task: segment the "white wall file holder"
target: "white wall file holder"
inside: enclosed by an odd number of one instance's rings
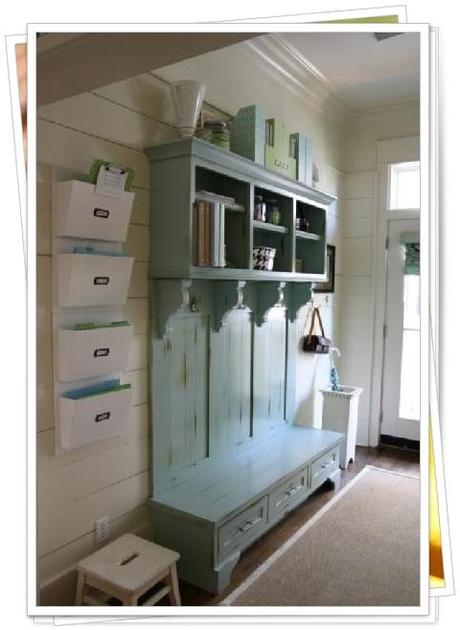
[[[71,390],[99,384],[101,380],[118,379],[121,383],[126,382],[123,371],[127,365],[133,333],[133,326],[109,326],[114,322],[125,320],[124,306],[126,302],[134,258],[123,255],[122,243],[126,238],[135,193],[123,192],[117,197],[96,194],[94,185],[81,181],[85,177],[83,173],[61,168],[52,167],[52,281],[53,307],[52,320],[55,445],[55,454],[61,454],[73,449],[126,432],[129,426],[131,393],[130,389],[101,393],[76,400],[65,397],[65,393]],[[75,324],[94,323],[99,327],[75,331]],[[97,254],[74,253],[77,248],[94,248]]]
[[[134,192],[122,192],[118,197],[98,194],[95,185],[75,180],[57,183],[54,188],[53,204],[56,210],[56,235],[60,236],[121,242],[126,240],[134,196]]]
[[[114,373],[125,369],[128,359],[134,327],[126,326],[103,327],[86,330],[72,330],[60,329],[57,334],[57,372],[59,380],[66,382]]]
[[[89,396],[75,400],[61,396],[59,400],[60,430],[60,447],[67,450],[80,447],[91,442],[108,439],[126,432],[130,416],[131,394],[131,388],[110,392],[106,392]]]
[[[133,263],[133,257],[85,254],[61,253],[56,256],[57,270],[57,306],[64,307],[100,306],[120,305],[126,302]]]

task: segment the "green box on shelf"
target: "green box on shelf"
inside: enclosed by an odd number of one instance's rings
[[[290,151],[291,157],[295,158],[297,163],[296,168],[296,179],[309,186],[312,186],[313,158],[312,143],[310,139],[304,135],[298,132],[297,132],[290,135]]]
[[[257,105],[251,105],[239,109],[237,114],[231,123],[230,136],[230,147],[231,151],[241,156],[263,165],[265,157],[265,122],[266,116],[262,108]]]
[[[289,178],[296,179],[296,160],[290,156],[290,137],[285,126],[281,121],[274,119],[268,119],[266,123],[265,167],[274,170]]]

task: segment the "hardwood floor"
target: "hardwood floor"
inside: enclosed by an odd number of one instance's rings
[[[232,591],[287,540],[322,507],[331,499],[338,490],[332,490],[325,487],[319,489],[306,501],[293,511],[279,524],[272,529],[243,553],[233,572],[230,584],[226,590],[219,594],[211,594],[183,581],[179,581],[183,606],[209,606],[216,605]],[[375,448],[357,447],[355,462],[349,465],[347,471],[341,471],[341,487],[345,486],[365,465],[372,465],[414,475],[419,475],[419,455],[415,452],[384,447]]]

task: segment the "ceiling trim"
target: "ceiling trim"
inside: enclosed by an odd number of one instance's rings
[[[374,124],[382,121],[389,117],[408,110],[412,110],[418,112],[420,108],[420,101],[417,99],[409,99],[400,102],[384,106],[360,110],[353,111],[350,116],[350,123],[357,126],[368,124]]]
[[[419,99],[410,99],[383,106],[358,110],[354,110],[344,105],[334,94],[334,87],[328,78],[294,46],[280,34],[269,33],[264,36],[245,41],[242,45],[244,49],[258,64],[261,69],[311,107],[336,124],[350,123],[354,125],[367,124],[372,124],[403,111],[419,107]]]
[[[337,124],[343,124],[352,113],[333,95],[333,87],[327,78],[302,54],[279,34],[270,33],[257,38],[243,42],[244,49],[258,64],[260,68],[302,100],[332,121]]]

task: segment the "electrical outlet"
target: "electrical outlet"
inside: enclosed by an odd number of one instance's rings
[[[109,533],[109,516],[103,516],[95,522],[96,539],[96,543],[101,543],[105,541],[108,537]]]

